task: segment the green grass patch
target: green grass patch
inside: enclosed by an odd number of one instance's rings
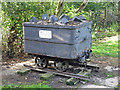
[[[118,48],[118,44],[120,41],[116,41],[112,42],[113,41],[103,42],[96,41],[92,42],[92,48],[93,52],[92,52],[94,55],[107,56],[115,57],[120,57],[120,56],[118,56],[118,53],[119,49]]]
[[[17,88],[15,89],[20,88],[42,88],[40,89],[45,88],[49,90],[53,90],[52,89],[50,86],[46,85],[46,82],[41,82],[43,83],[35,84],[34,83],[31,85],[20,85],[12,84],[12,83],[8,85],[4,86],[2,86],[3,90],[5,88],[9,88],[7,89],[12,88]]]

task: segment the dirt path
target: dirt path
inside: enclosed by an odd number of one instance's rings
[[[102,42],[103,42],[114,41],[112,42],[120,40],[120,35],[116,35],[118,36],[107,37],[102,40]]]

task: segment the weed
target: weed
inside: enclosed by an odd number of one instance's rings
[[[110,74],[107,74],[107,78],[110,78],[114,76]]]
[[[51,86],[50,88],[49,86],[45,84],[47,82],[41,82],[43,83],[35,84],[34,83],[31,85],[22,85],[10,84],[6,86],[2,86],[2,88],[47,88],[51,90]]]

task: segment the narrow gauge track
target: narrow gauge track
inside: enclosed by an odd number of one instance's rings
[[[90,78],[87,76],[85,76],[77,74],[70,73],[66,72],[62,72],[62,73],[52,69],[45,68],[39,69],[40,68],[35,68],[32,66],[24,64],[24,66],[32,70],[32,71],[44,73],[50,73],[55,74],[59,76],[69,77],[76,78],[82,80],[86,80],[90,81]]]

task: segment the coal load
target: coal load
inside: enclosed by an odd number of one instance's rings
[[[72,19],[67,15],[63,14],[58,18],[54,15],[53,15],[49,17],[47,16],[49,15],[45,14],[43,15],[42,16],[42,20],[37,20],[36,16],[35,18],[34,16],[30,21],[31,23],[41,25],[61,25],[59,26],[63,25],[74,26],[81,24],[85,22],[87,22],[84,16],[81,15],[77,17],[78,16],[74,16]]]

